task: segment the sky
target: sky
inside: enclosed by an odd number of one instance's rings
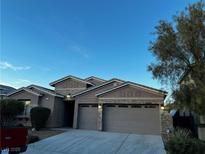
[[[148,49],[149,47],[149,42],[154,40],[154,35],[155,27],[160,20],[172,21],[172,16],[183,9],[189,4],[196,2],[195,0],[105,0],[101,1],[97,0],[0,0],[1,4],[0,61],[0,84],[4,84],[12,86],[16,88],[33,84],[49,87],[49,83],[60,78],[68,75],[72,75],[84,78],[91,76],[96,76],[107,80],[113,78],[118,78],[134,82],[161,89],[162,87],[158,81],[153,79],[151,72],[147,72],[147,66],[156,60]]]

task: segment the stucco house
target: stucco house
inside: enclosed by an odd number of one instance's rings
[[[104,131],[119,132],[143,134],[148,134],[159,135],[161,130],[160,111],[160,107],[163,103],[167,93],[163,91],[139,84],[114,78],[109,80],[101,79],[93,76],[83,79],[70,75],[50,83],[50,85],[54,87],[54,90],[49,89],[36,85],[32,85],[25,87],[19,89],[9,95],[10,98],[24,101],[28,106],[28,116],[29,114],[29,109],[35,106],[43,106],[51,109],[51,115],[47,124],[48,127],[60,127],[67,126],[79,129],[83,129]]]

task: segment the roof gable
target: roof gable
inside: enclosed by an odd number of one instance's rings
[[[114,78],[112,79],[107,81],[101,84],[102,85],[95,86],[85,90],[72,95],[73,97],[84,94],[85,93],[92,91],[96,89],[104,86],[113,82],[118,82],[122,83],[125,81],[118,79]]]
[[[83,83],[93,85],[93,84],[87,81],[77,77],[69,75],[69,76],[64,77],[58,80],[51,82],[50,85],[53,86],[58,83],[61,82],[66,81],[64,80],[71,79],[76,80]]]
[[[165,97],[167,93],[164,91],[163,91],[149,87],[142,85],[130,82],[127,82],[123,84],[108,90],[100,93],[96,94],[97,97],[101,97],[106,95],[106,96],[112,93],[115,93],[116,91],[120,91],[120,89],[122,89],[129,86],[132,87],[128,90],[130,93],[128,95],[131,95],[127,97],[141,97],[143,95],[147,96],[151,96],[151,95],[156,96]],[[125,95],[127,94],[122,94],[123,92],[121,91],[121,95]],[[149,93],[150,95],[148,95]],[[135,89],[137,90],[134,90]],[[142,93],[143,91],[143,94]]]
[[[94,84],[95,85],[99,85],[105,82],[106,80],[98,78],[99,77],[92,76],[85,79],[85,80]]]
[[[18,89],[15,91],[7,95],[8,96],[10,96],[20,92],[25,91],[34,95],[39,96],[43,96],[41,94],[31,90],[29,88],[23,87],[19,89]]]
[[[49,95],[55,96],[58,97],[64,98],[64,96],[59,94],[55,93],[56,92],[52,90],[47,88],[35,85],[31,85],[27,87],[27,88],[31,89],[29,88],[33,88],[45,93]]]
[[[90,77],[84,79],[87,81],[91,80],[92,79],[97,80],[103,82],[107,81],[105,80],[94,76],[90,76]]]

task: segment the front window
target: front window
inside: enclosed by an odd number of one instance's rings
[[[21,116],[26,117],[30,117],[30,111],[32,107],[31,104],[31,100],[18,100],[24,103],[24,112],[23,110],[22,114],[18,115],[20,116],[23,117]]]
[[[31,101],[25,101],[24,104],[25,104],[24,109],[24,115],[26,116],[30,116],[31,105]]]

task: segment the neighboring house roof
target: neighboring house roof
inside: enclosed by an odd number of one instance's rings
[[[87,81],[77,77],[70,75],[65,77],[64,77],[58,80],[51,82],[50,85],[52,86],[58,83],[71,78],[72,79],[82,82],[88,84],[93,85],[93,84]]]
[[[114,81],[121,82],[121,83],[125,82],[125,81],[115,78],[112,79],[105,82],[100,85],[92,87],[88,89],[84,90],[72,95],[72,97],[74,97],[88,92],[96,89],[108,84],[114,82]]]
[[[90,76],[90,77],[83,79],[87,81],[88,81],[92,79],[97,80],[103,82],[107,81],[105,80],[94,76]]]
[[[64,98],[64,96],[55,92],[55,91],[41,86],[35,85],[31,85],[26,88],[33,88],[48,94],[54,96]]]
[[[33,91],[30,89],[25,87],[21,87],[23,88],[20,88],[13,92],[8,94],[7,96],[10,96],[14,94],[18,93],[22,91],[25,91],[32,94],[37,96],[41,96],[41,94]]]
[[[126,82],[118,86],[102,92],[95,95],[97,96],[104,95],[102,94],[108,93],[117,89],[127,86],[127,85],[131,85],[136,87],[140,87],[140,88],[155,92],[156,93],[162,94],[166,96],[167,94],[167,92],[157,89],[150,87],[135,83],[129,81],[127,82]]]
[[[0,85],[0,95],[6,95],[16,90],[15,88],[8,86],[4,85]]]

